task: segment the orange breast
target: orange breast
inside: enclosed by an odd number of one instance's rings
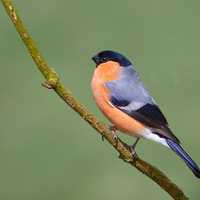
[[[120,72],[120,68],[119,64],[115,62],[110,61],[102,64],[95,70],[91,84],[94,98],[99,108],[102,112],[116,128],[127,134],[135,136],[140,136],[140,134],[145,127],[139,122],[126,114],[115,107],[109,102],[109,95],[110,91],[105,87],[105,83],[108,81],[115,80],[118,78]]]
[[[119,64],[116,62],[112,61],[108,61],[108,62],[100,64],[96,69],[95,72],[95,74],[98,74],[99,78],[103,79],[105,83],[107,81],[116,80],[118,77],[120,72],[120,68],[121,68]]]

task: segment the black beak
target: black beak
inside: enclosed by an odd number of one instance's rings
[[[99,56],[96,55],[92,57],[92,59],[96,64],[96,66],[100,64],[100,60]]]

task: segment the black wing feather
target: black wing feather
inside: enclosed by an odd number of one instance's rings
[[[142,107],[135,111],[136,112],[146,117],[147,118],[151,119],[151,121],[153,121],[157,124],[164,125],[168,125],[168,123],[165,117],[157,105],[153,105],[148,103],[146,104]]]
[[[168,123],[166,119],[161,111],[158,106],[150,104],[145,104],[145,105],[137,110],[133,110],[129,111],[122,108],[123,107],[117,109],[119,109],[126,113],[130,116],[144,124],[152,129],[152,132],[160,136],[161,137],[172,139],[174,142],[179,143],[180,143],[179,139],[175,136],[168,126]]]

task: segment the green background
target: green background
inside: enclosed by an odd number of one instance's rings
[[[199,106],[200,98],[200,28],[199,24],[200,18],[200,1],[172,0],[167,1],[161,0],[127,0],[123,1],[109,0],[87,0],[83,1],[69,0],[52,1],[48,0],[16,0],[15,3],[21,16],[48,63],[58,72],[63,82],[73,93],[75,97],[104,122],[108,123],[96,107],[91,95],[90,82],[95,65],[91,60],[91,56],[102,49],[112,49],[121,52],[134,61],[137,70],[167,117],[171,127],[195,160],[200,164],[200,148],[199,144],[200,136],[199,118],[200,112]],[[102,142],[100,136],[72,110],[62,102],[54,92],[41,87],[42,77],[25,48],[4,10],[0,4],[0,200],[47,200],[86,199],[105,200],[138,199],[160,200],[171,199],[168,195],[149,179],[130,166],[119,160],[116,153],[107,142]],[[191,199],[200,199],[200,183],[176,155],[161,145],[143,139],[137,147],[137,152],[141,157],[163,170],[173,181],[179,185]],[[122,136],[130,144],[134,139]]]

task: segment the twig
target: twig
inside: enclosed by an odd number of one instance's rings
[[[43,75],[47,81],[44,85],[48,87],[53,89],[60,97],[62,99],[76,112],[105,138],[119,153],[121,159],[138,169],[141,172],[147,176],[160,186],[163,189],[176,200],[186,200],[188,199],[177,185],[172,182],[165,174],[150,164],[143,160],[139,158],[133,160],[130,151],[126,145],[119,139],[116,146],[116,141],[113,137],[111,131],[93,115],[82,105],[74,98],[71,92],[62,85],[57,74],[53,69],[49,67],[39,51],[36,46],[34,42],[21,20],[15,9],[11,0],[1,0],[4,6],[6,11],[18,32],[32,58],[40,71]]]

